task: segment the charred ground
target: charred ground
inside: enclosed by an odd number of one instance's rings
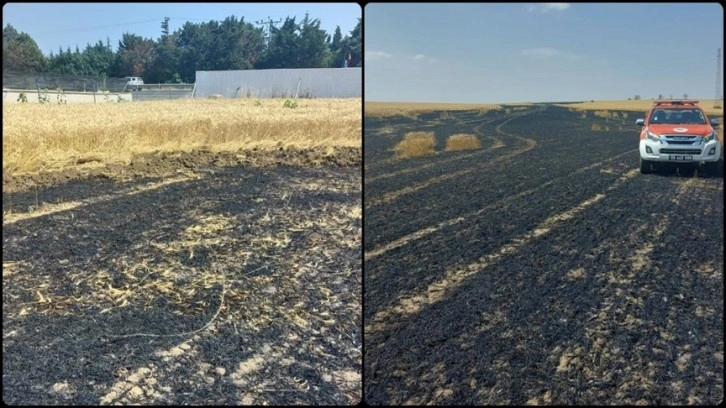
[[[706,175],[685,166],[649,175],[638,174],[638,129],[626,112],[606,117],[545,105],[536,105],[518,110],[437,112],[412,118],[366,118],[365,135],[364,317],[365,327],[364,399],[372,405],[409,403],[428,404],[717,404],[723,400],[723,178]],[[479,150],[440,153],[428,158],[391,160],[391,150],[407,131],[434,131],[440,148],[451,133],[477,133],[484,147]]]
[[[131,166],[16,177],[4,180],[3,273],[3,399],[8,404],[263,404],[355,404],[361,399],[361,192],[360,149],[310,150],[283,149],[276,152],[155,154],[137,158]]]

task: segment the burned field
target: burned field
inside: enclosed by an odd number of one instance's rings
[[[512,405],[537,404],[716,404],[723,401],[723,178],[706,175],[685,167],[642,176],[638,170],[638,130],[633,113],[585,114],[550,105],[534,105],[523,109],[427,113],[412,117],[366,118],[365,134],[364,303],[365,340],[364,397],[369,404]],[[437,148],[434,156],[394,160],[394,148],[407,132],[434,132]],[[448,136],[460,133],[478,135],[482,147],[474,150],[443,151]]]
[[[361,399],[361,294],[361,180],[359,148],[321,151],[283,149],[272,153],[147,155],[128,167],[3,180],[3,399],[7,404],[170,404],[213,405],[266,404],[357,404]]]

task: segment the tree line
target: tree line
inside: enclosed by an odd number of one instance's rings
[[[361,18],[350,34],[342,35],[339,25],[331,36],[320,28],[320,19],[312,19],[306,14],[302,21],[287,17],[281,27],[271,27],[267,37],[264,30],[232,15],[221,22],[211,21],[204,23],[185,23],[182,28],[170,33],[167,17],[161,22],[161,36],[155,40],[128,33],[123,33],[116,52],[112,50],[109,39],[88,45],[82,51],[76,46],[75,50],[59,48],[58,52],[45,56],[30,35],[18,31],[10,25],[3,27],[3,70],[38,73],[42,72],[49,73],[114,77],[139,76],[147,83],[194,83],[196,70],[243,70],[248,69],[358,67],[362,67]]]

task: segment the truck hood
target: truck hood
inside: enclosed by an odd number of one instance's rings
[[[705,136],[710,134],[713,130],[711,126],[707,124],[650,124],[647,129],[653,133],[658,135],[669,134],[700,135]]]

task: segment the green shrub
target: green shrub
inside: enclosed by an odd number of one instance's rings
[[[46,103],[50,103],[50,99],[48,96],[48,92],[47,88],[45,88],[39,97],[39,102],[42,104]]]
[[[57,90],[58,92],[57,96],[57,100],[58,104],[66,104],[67,102],[64,91],[62,88],[58,88]]]
[[[298,105],[296,101],[293,101],[288,99],[284,102],[283,107],[286,108],[294,108],[298,107]]]

